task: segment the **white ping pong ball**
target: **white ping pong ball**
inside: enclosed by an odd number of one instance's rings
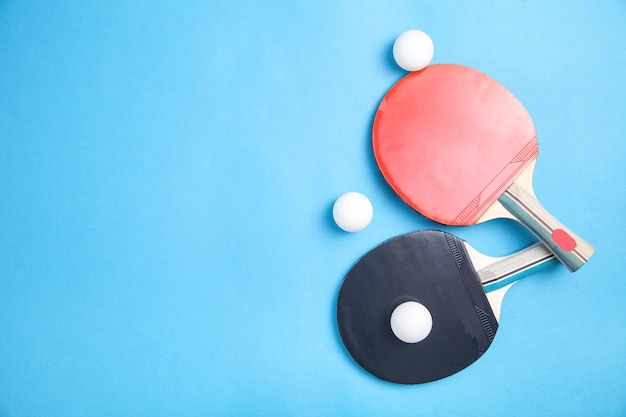
[[[397,338],[406,343],[417,343],[425,339],[430,333],[432,329],[432,317],[428,309],[423,305],[414,301],[408,301],[398,305],[392,313],[390,320],[391,329]]]
[[[362,230],[370,224],[373,216],[373,207],[369,199],[363,194],[356,192],[349,192],[340,196],[334,203],[332,212],[335,223],[343,230],[349,232],[357,232]]]
[[[400,35],[395,41],[393,47],[393,55],[396,62],[401,68],[407,71],[418,71],[430,64],[434,54],[434,46],[431,38],[425,32],[418,30],[408,30]]]

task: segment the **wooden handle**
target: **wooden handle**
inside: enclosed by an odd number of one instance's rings
[[[500,203],[512,214],[534,233],[555,255],[560,262],[569,270],[573,272],[577,270],[587,262],[594,252],[593,247],[566,227],[543,208],[536,198],[517,183],[513,183],[499,199]]]

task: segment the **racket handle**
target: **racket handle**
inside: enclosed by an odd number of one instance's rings
[[[573,273],[586,263],[593,254],[595,249],[587,242],[574,233],[554,217],[538,202],[536,198],[519,184],[514,182],[499,199],[500,203],[512,214],[534,233],[555,255],[558,260],[569,270]]]
[[[512,283],[533,273],[553,263],[558,263],[555,256],[542,242],[538,242],[533,245],[513,254],[503,257],[497,261],[478,270],[477,273],[486,292],[494,291]]]

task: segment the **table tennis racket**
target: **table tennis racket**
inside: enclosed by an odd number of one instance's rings
[[[488,349],[497,331],[501,304],[505,293],[517,280],[557,260],[543,244],[538,243],[512,255],[498,258],[485,256],[454,235],[436,230],[427,230],[400,235],[385,242],[370,251],[355,263],[343,281],[337,301],[337,318],[339,331],[345,347],[358,364],[378,378],[396,383],[409,384],[425,383],[449,376],[471,365]]]
[[[562,224],[537,202],[532,186],[532,175],[538,152],[536,132],[531,117],[523,106],[505,87],[483,73],[465,66],[450,64],[437,64],[407,75],[394,85],[387,93],[380,104],[375,116],[372,137],[375,159],[385,179],[407,204],[430,219],[446,225],[470,225],[496,218],[512,218],[524,224],[543,242],[570,271],[575,271],[587,262],[594,252],[594,248]]]

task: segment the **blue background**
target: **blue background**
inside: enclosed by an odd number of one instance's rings
[[[626,250],[624,245],[626,204],[626,3],[622,0],[574,1],[324,1],[320,2],[192,1],[107,1],[95,2],[3,0],[0,9],[0,416],[195,416],[212,415],[375,416],[626,415]],[[501,81],[524,103],[536,123],[541,151],[535,172],[535,190],[545,207],[597,248],[589,264],[573,275],[558,264],[516,284],[505,298],[500,329],[491,349],[475,364],[451,377],[427,385],[401,386],[378,380],[356,366],[341,344],[334,318],[336,297],[344,275],[359,256],[389,237],[417,229],[440,228],[457,234],[488,255],[506,255],[535,241],[528,231],[512,221],[498,220],[467,228],[440,227],[406,207],[381,179],[370,149],[370,127],[380,97],[405,73],[392,62],[391,45],[400,32],[415,28],[428,32],[436,45],[434,61],[470,65]],[[376,215],[367,230],[351,234],[340,231],[331,219],[333,201],[346,191],[361,191],[371,199]]]

